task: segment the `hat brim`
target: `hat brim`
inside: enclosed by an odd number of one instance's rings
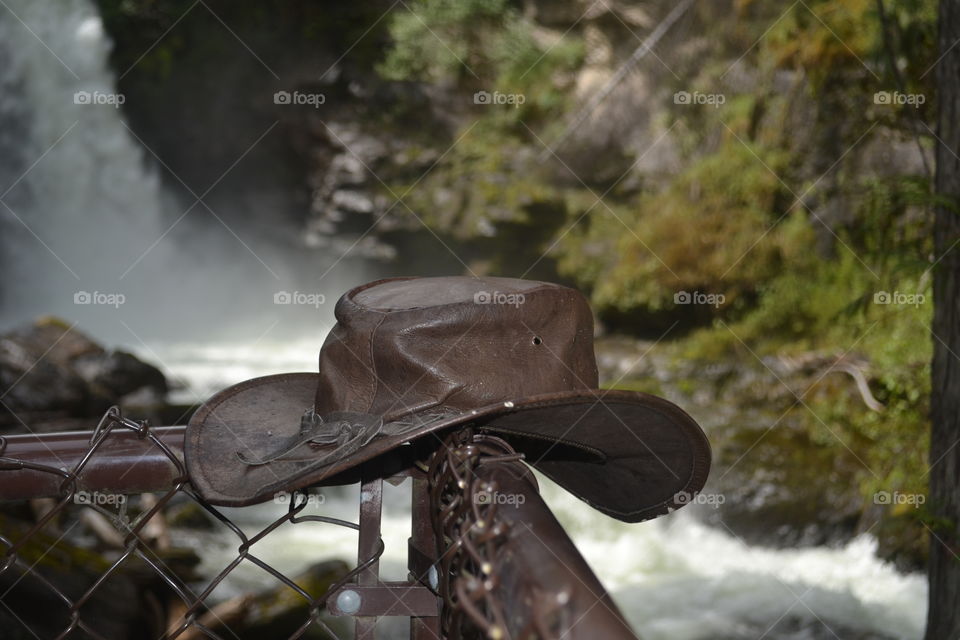
[[[641,522],[685,505],[704,486],[710,467],[710,446],[701,428],[682,409],[664,399],[638,392],[607,390],[589,390],[538,395],[480,407],[464,413],[435,418],[401,435],[379,435],[365,446],[338,459],[329,459],[330,448],[321,450],[329,462],[319,468],[310,464],[309,453],[259,466],[244,464],[238,455],[255,459],[279,448],[299,433],[301,414],[313,406],[319,374],[295,373],[255,378],[219,392],[197,410],[189,422],[184,448],[185,460],[193,485],[204,498],[216,505],[241,506],[263,502],[280,492],[325,483],[372,459],[424,437],[436,437],[438,445],[448,429],[468,423],[502,437],[526,456],[526,461],[571,493],[605,514],[626,522]]]

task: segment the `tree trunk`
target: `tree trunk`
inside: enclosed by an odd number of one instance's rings
[[[937,65],[939,112],[935,189],[941,200],[936,207],[934,236],[937,258],[943,256],[934,273],[933,363],[932,370],[930,505],[933,517],[929,577],[930,586],[927,640],[960,640],[960,513],[960,364],[960,214],[956,205],[960,200],[960,87],[960,46],[954,46],[960,35],[960,0],[941,0],[939,14],[939,47],[941,58]]]

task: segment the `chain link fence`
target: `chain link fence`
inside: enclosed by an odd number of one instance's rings
[[[315,513],[313,494],[302,491],[288,494],[286,512],[251,532],[249,521],[235,522],[238,510],[222,510],[208,503],[192,489],[181,457],[182,428],[155,427],[123,417],[116,407],[109,409],[93,432],[0,438],[0,563],[0,627],[4,638],[186,639],[307,638],[374,638],[382,615],[410,617],[410,638],[575,638],[573,618],[557,612],[584,610],[607,596],[577,553],[574,558],[557,557],[555,563],[574,570],[559,582],[534,568],[520,574],[513,565],[536,545],[561,548],[568,539],[540,499],[534,478],[513,449],[502,439],[465,429],[449,434],[428,460],[399,475],[413,478],[407,581],[392,583],[380,581],[378,564],[385,549],[380,528],[383,477],[364,477],[358,523]],[[333,526],[357,531],[359,560],[353,568],[341,560],[314,561],[306,557],[297,572],[282,571],[261,557],[259,543],[282,527],[303,527],[316,524],[310,535],[322,536]],[[174,541],[181,526],[213,529],[220,557],[228,547],[230,559],[212,570],[197,571],[207,549],[200,543]],[[503,517],[507,507],[493,497],[505,486],[540,511]],[[256,589],[238,592],[231,579],[240,567],[260,571]],[[585,583],[593,599],[579,604],[570,598]],[[546,591],[559,593],[546,603],[541,596]]]
[[[287,512],[251,536],[192,490],[179,451],[174,450],[145,423],[125,419],[115,407],[107,412],[89,439],[89,449],[72,469],[7,457],[7,439],[0,439],[0,483],[6,472],[32,470],[58,479],[58,497],[33,503],[36,521],[31,527],[5,513],[0,531],[3,559],[0,574],[3,612],[22,628],[6,626],[5,636],[112,639],[126,637],[235,639],[248,636],[248,630],[271,625],[274,631],[290,622],[262,618],[270,603],[258,601],[254,594],[238,599],[218,599],[214,592],[244,562],[262,568],[265,577],[276,588],[263,591],[283,604],[272,604],[279,616],[298,611],[303,618],[286,637],[345,637],[342,623],[336,630],[324,614],[326,593],[350,581],[365,565],[349,570],[337,563],[325,563],[319,575],[288,576],[258,556],[255,545],[282,525],[321,521],[330,525],[359,529],[359,524],[331,518],[303,514],[309,502],[306,493],[293,493]],[[82,480],[95,463],[101,468],[110,462],[98,459],[106,444],[121,431],[133,433],[143,444],[144,455],[160,452],[176,472],[166,493],[134,496],[86,489]],[[170,532],[165,514],[175,502],[182,511],[188,501],[210,516],[220,531],[233,535],[237,555],[216,574],[200,582],[190,570],[194,560],[171,553]],[[16,612],[9,602],[19,603],[26,611]],[[131,469],[115,469],[120,477]],[[137,606],[121,606],[124,601]]]

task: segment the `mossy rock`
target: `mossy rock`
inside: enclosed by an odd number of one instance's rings
[[[902,508],[891,508],[883,510],[879,515],[876,526],[870,531],[876,536],[878,543],[877,556],[894,563],[900,570],[915,570],[925,568],[929,559],[929,534],[923,523],[925,512],[922,508],[908,507]]]
[[[57,591],[76,603],[113,565],[112,558],[79,546],[69,539],[67,534],[49,531],[35,532],[18,552],[19,562],[0,575],[0,592],[4,593],[5,608],[0,609],[0,626],[4,638],[35,637],[55,637],[70,625],[69,610]],[[158,637],[162,634],[165,618],[162,605],[163,594],[168,591],[161,578],[136,557],[120,565],[94,590],[81,609],[81,620],[103,638],[137,638]],[[0,532],[13,541],[19,540],[28,532],[32,524],[0,514]]]
[[[747,542],[776,546],[818,545],[845,541],[856,534],[864,505],[858,484],[863,468],[855,455],[844,447],[815,442],[798,421],[788,416],[772,427],[763,423],[740,428],[726,442],[714,443],[714,491],[725,496],[724,504],[708,515],[708,520],[718,521]]]
[[[167,522],[172,527],[197,530],[214,530],[217,526],[217,522],[214,517],[195,501],[191,500],[187,500],[171,506],[166,513]]]
[[[308,603],[300,594],[283,584],[269,591],[253,596],[245,613],[242,623],[230,626],[237,632],[241,640],[259,640],[263,638],[288,637],[299,628],[309,617]],[[303,573],[293,577],[293,581],[312,597],[316,598],[324,595],[333,583],[343,578],[349,570],[348,564],[338,560],[331,560],[312,564]],[[325,619],[324,622],[341,633],[352,619]],[[314,624],[305,633],[304,638],[327,638],[320,627]]]

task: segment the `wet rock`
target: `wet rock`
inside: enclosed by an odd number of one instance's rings
[[[157,368],[124,351],[105,349],[75,327],[59,319],[46,317],[0,336],[0,383],[2,398],[0,409],[0,424],[8,432],[31,430],[44,430],[76,427],[63,420],[97,417],[111,405],[153,407],[162,405],[168,389],[164,374]]]
[[[76,371],[89,386],[92,392],[105,399],[120,399],[138,394],[136,401],[140,404],[156,404],[162,401],[167,391],[167,384],[164,374],[158,369],[140,360],[132,354],[120,350],[106,352],[101,350],[98,354],[88,354],[76,359],[73,364]]]
[[[66,414],[86,413],[86,384],[72,370],[47,361],[35,361],[31,364],[21,364],[21,347],[3,338],[0,342],[0,385],[5,389],[2,408],[6,417],[5,422],[15,422],[14,414],[25,413],[35,414],[39,413]]]

